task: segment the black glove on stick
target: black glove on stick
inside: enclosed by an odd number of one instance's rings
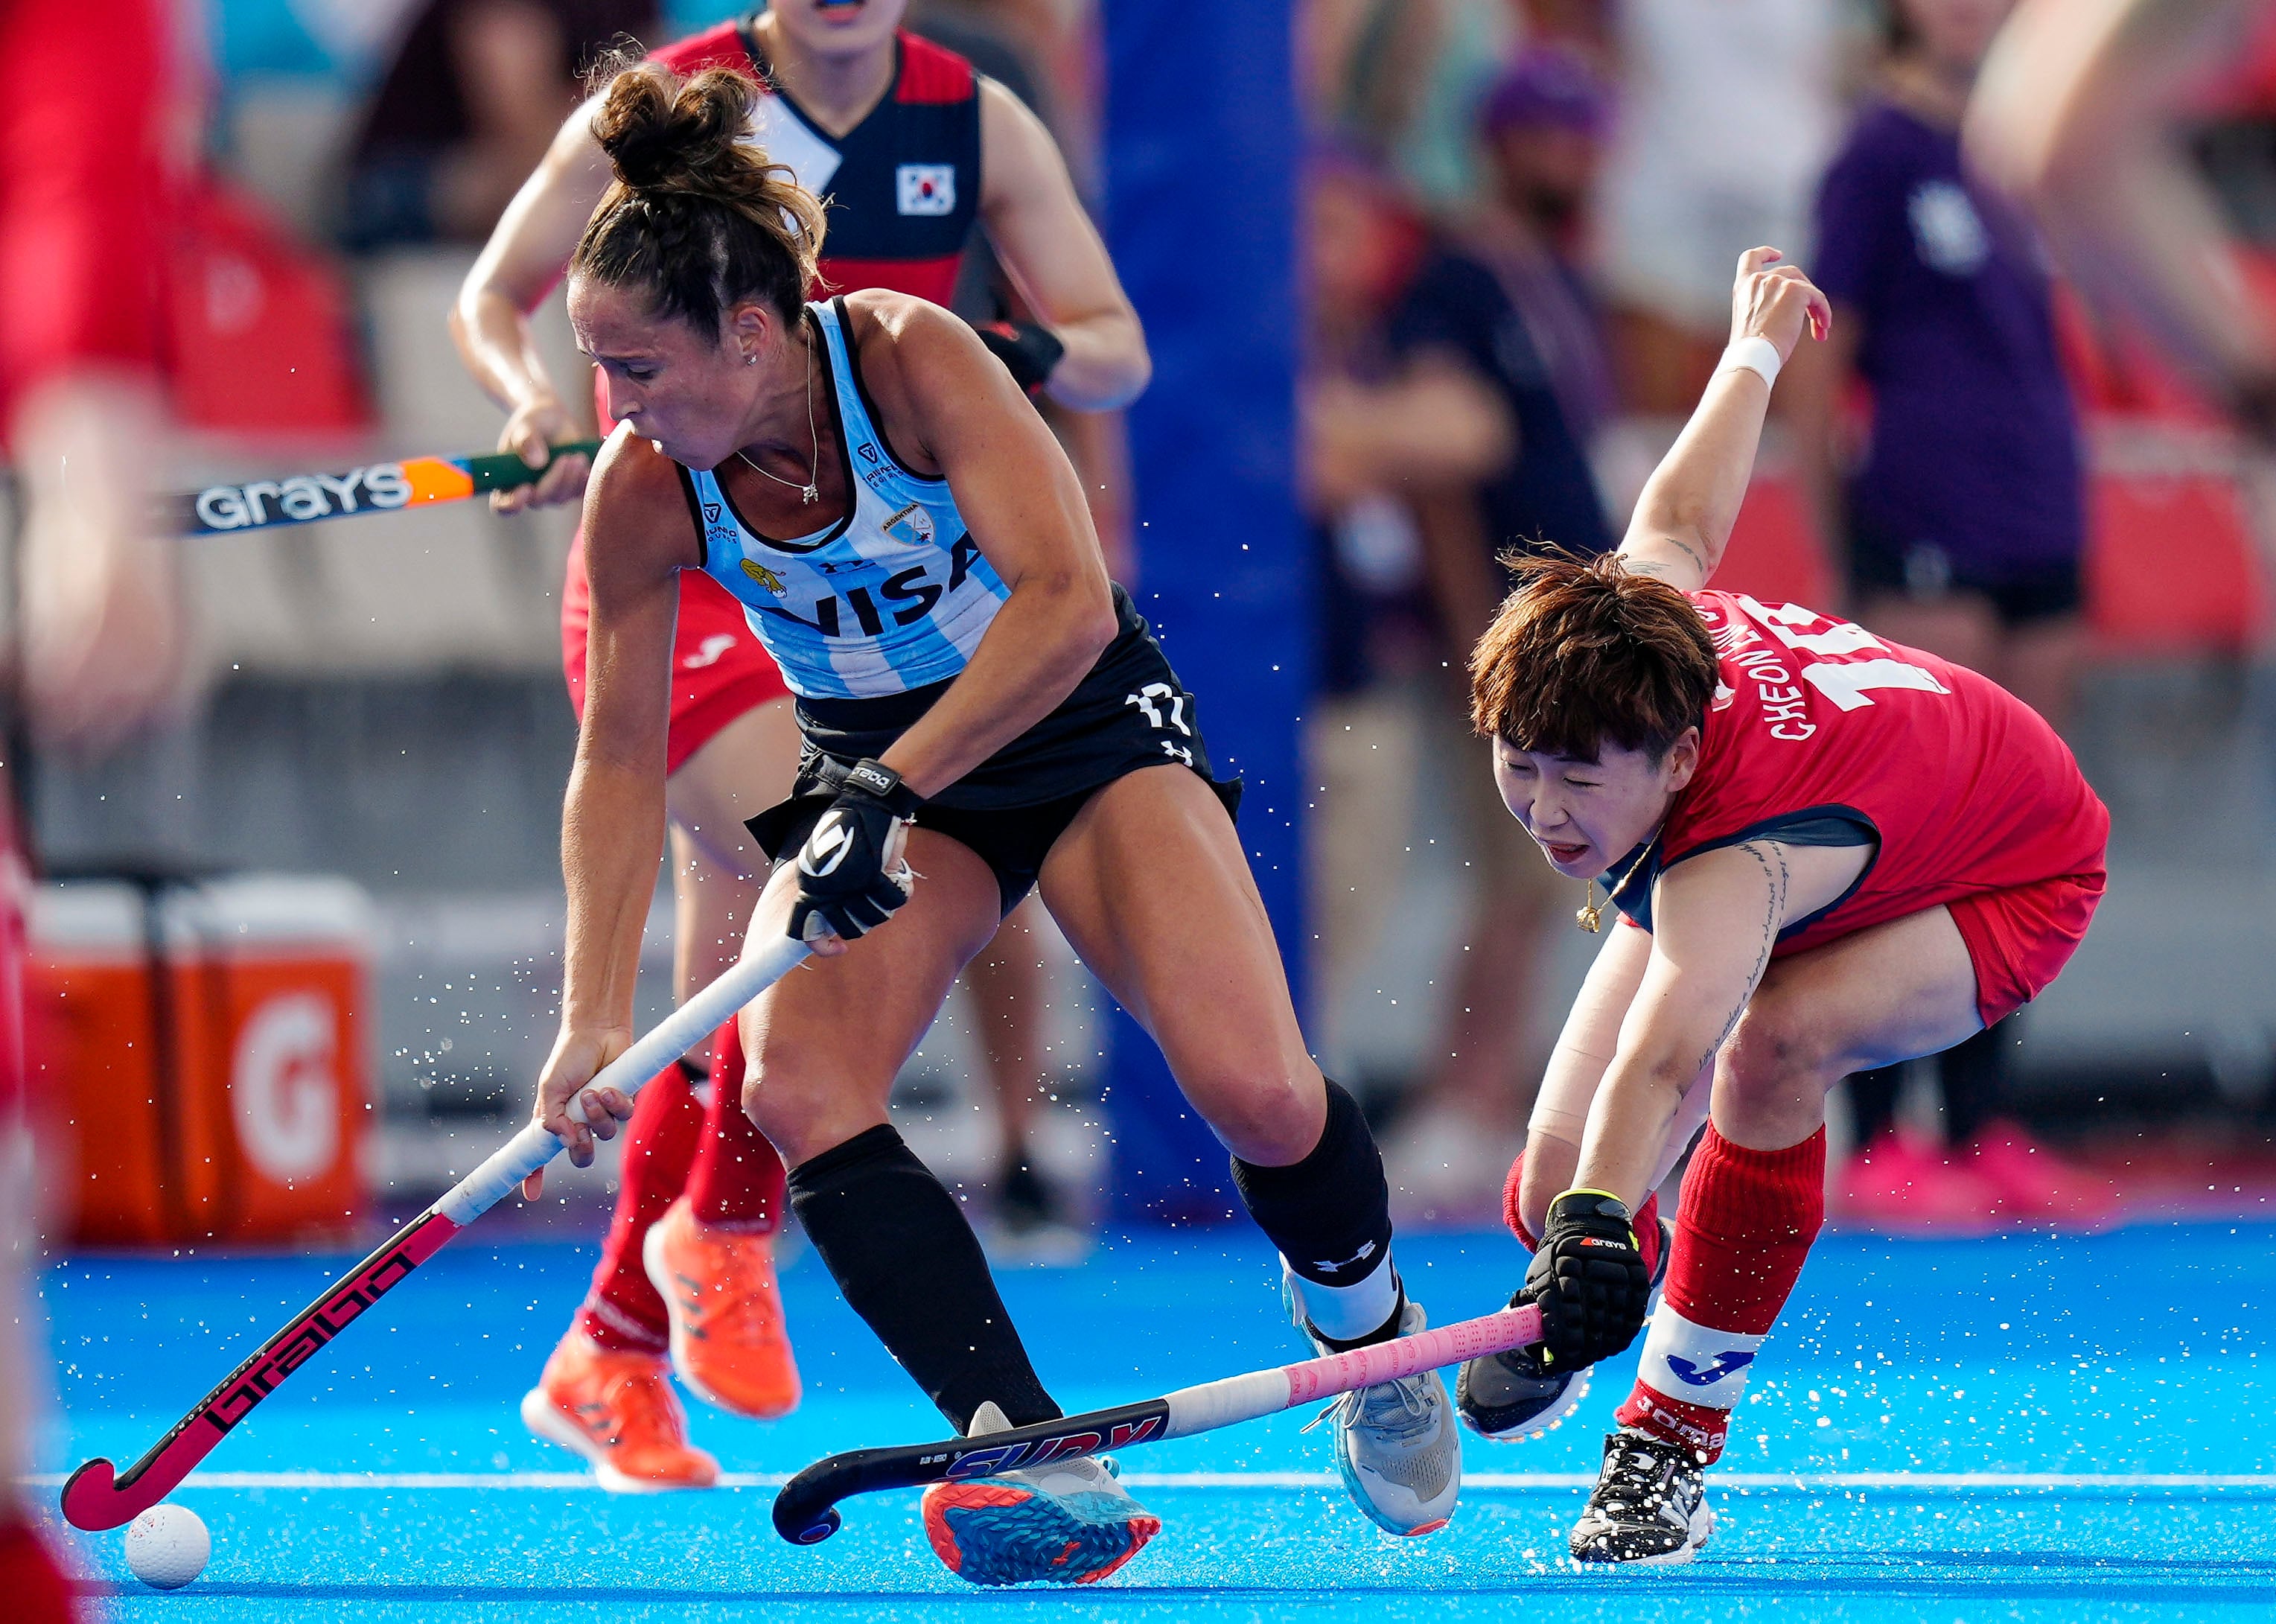
[[[1644,1324],[1650,1290],[1650,1273],[1641,1255],[1626,1205],[1605,1192],[1572,1189],[1551,1203],[1541,1244],[1530,1264],[1521,1297],[1542,1309],[1544,1339],[1541,1361],[1544,1368],[1572,1370],[1590,1366],[1628,1347]]]
[[[800,889],[788,929],[793,937],[809,942],[824,929],[850,942],[883,922],[908,900],[915,877],[902,858],[908,829],[923,801],[892,770],[866,758],[847,772],[841,793],[823,815],[796,859]]]

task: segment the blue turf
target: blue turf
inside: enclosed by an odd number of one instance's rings
[[[1904,1243],[1837,1234],[1822,1241],[1749,1391],[1724,1469],[1756,1475],[1908,1472],[2241,1475],[2257,1483],[2219,1489],[1767,1487],[1711,1490],[1721,1523],[1697,1564],[1676,1571],[1576,1575],[1559,1563],[1580,1487],[1473,1489],[1445,1532],[1413,1543],[1378,1534],[1333,1486],[1139,1487],[1165,1531],[1106,1584],[1079,1592],[982,1592],[947,1575],[926,1547],[914,1491],[848,1502],[843,1533],[812,1550],[779,1544],[766,1520],[769,1489],[636,1499],[550,1488],[188,1488],[176,1497],[208,1520],[216,1553],[204,1579],[171,1597],[145,1591],[125,1575],[118,1536],[64,1536],[80,1563],[116,1587],[112,1613],[123,1620],[901,1620],[939,1615],[1119,1620],[1407,1620],[1723,1618],[2037,1620],[2276,1617],[2276,1227],[2140,1229],[2093,1239]],[[503,1474],[574,1469],[571,1458],[524,1435],[512,1408],[581,1291],[590,1256],[566,1245],[482,1246],[479,1232],[436,1260],[216,1450],[210,1470]],[[213,1257],[186,1262],[77,1258],[45,1277],[62,1419],[46,1452],[51,1469],[97,1451],[125,1464],[256,1340],[336,1272],[341,1259]],[[1123,1401],[1301,1354],[1278,1311],[1277,1270],[1253,1234],[1230,1230],[1116,1242],[1079,1271],[1007,1272],[1004,1288],[1039,1367],[1070,1408]],[[694,1408],[696,1436],[733,1472],[785,1473],[831,1450],[937,1435],[942,1428],[808,1260],[785,1279],[808,1399],[796,1416],[762,1426]],[[1329,1438],[1291,1415],[1124,1455],[1125,1474],[1332,1472]],[[1499,1305],[1520,1264],[1514,1242],[1486,1235],[1402,1241],[1408,1285],[1440,1323]],[[1468,1444],[1468,1472],[1589,1474],[1631,1365],[1620,1361],[1564,1430],[1530,1445]]]

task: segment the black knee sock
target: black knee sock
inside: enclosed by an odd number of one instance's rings
[[[796,1166],[788,1175],[789,1201],[807,1235],[852,1306],[961,1434],[982,1403],[993,1400],[1016,1427],[1056,1419],[1063,1413],[1041,1385],[995,1286],[981,1248],[957,1202],[890,1126],[881,1125]]]
[[[1355,1099],[1332,1080],[1326,1081],[1327,1117],[1318,1144],[1300,1162],[1282,1167],[1258,1166],[1236,1156],[1232,1160],[1233,1178],[1251,1215],[1301,1279],[1337,1291],[1356,1286],[1388,1264],[1392,1234],[1387,1182],[1378,1149]],[[1387,1323],[1336,1345],[1348,1347],[1386,1339],[1396,1333],[1402,1296],[1394,1287]]]

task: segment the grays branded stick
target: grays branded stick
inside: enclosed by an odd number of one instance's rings
[[[165,498],[165,519],[173,533],[187,535],[225,534],[433,505],[535,483],[546,470],[529,467],[518,454],[505,452],[453,458],[422,457],[353,468],[338,474],[300,474],[277,479],[216,485]],[[552,446],[547,467],[564,456],[596,454],[601,442],[581,441]]]
[[[345,1331],[381,1298],[533,1172],[545,1166],[562,1149],[561,1140],[534,1122],[326,1290],[223,1380],[160,1441],[121,1475],[106,1458],[89,1461],[74,1470],[62,1490],[62,1510],[70,1524],[85,1530],[116,1529],[165,1499],[230,1430],[284,1381]],[[808,945],[785,937],[745,958],[679,1007],[592,1079],[588,1089],[615,1088],[629,1095],[809,956]]]
[[[1542,1340],[1540,1309],[1529,1304],[1357,1349],[1183,1388],[1164,1397],[975,1438],[854,1451],[829,1457],[803,1469],[778,1493],[771,1514],[778,1534],[793,1544],[813,1544],[827,1538],[841,1526],[836,1502],[854,1495],[947,1481],[979,1478],[1107,1450],[1200,1434],[1353,1391]]]

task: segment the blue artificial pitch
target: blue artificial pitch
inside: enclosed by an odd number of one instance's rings
[[[795,1416],[762,1426],[691,1407],[694,1434],[744,1485],[692,1496],[611,1498],[590,1488],[571,1458],[525,1435],[513,1408],[582,1292],[590,1254],[565,1245],[456,1243],[239,1428],[176,1498],[206,1519],[216,1552],[202,1580],[171,1596],[145,1591],[125,1574],[118,1534],[57,1536],[123,1620],[729,1620],[992,1619],[1424,1620],[1805,1617],[1813,1624],[1908,1620],[2268,1619],[2276,1593],[2276,1227],[2197,1225],[2070,1240],[2024,1235],[1952,1243],[1827,1236],[1760,1363],[1711,1494],[1719,1526],[1697,1563],[1679,1570],[1576,1574],[1562,1551],[1633,1363],[1608,1367],[1576,1421],[1533,1444],[1467,1443],[1468,1490],[1450,1529],[1412,1543],[1380,1534],[1343,1498],[1324,1429],[1304,1435],[1300,1414],[1124,1454],[1125,1480],[1165,1525],[1154,1543],[1101,1587],[985,1592],[951,1577],[929,1552],[913,1491],[849,1500],[839,1536],[807,1550],[779,1543],[766,1518],[773,1483],[824,1453],[943,1430],[808,1257],[784,1283],[808,1393]],[[338,1270],[340,1258],[211,1256],[184,1262],[81,1257],[44,1277],[61,1416],[42,1453],[51,1472],[96,1452],[128,1463],[234,1362]],[[1005,1271],[1005,1292],[1040,1369],[1069,1408],[1104,1406],[1302,1355],[1278,1311],[1277,1270],[1253,1233],[1230,1229],[1112,1241],[1080,1270]],[[1402,1241],[1406,1279],[1438,1322],[1499,1307],[1521,1264],[1514,1241],[1487,1235]]]

